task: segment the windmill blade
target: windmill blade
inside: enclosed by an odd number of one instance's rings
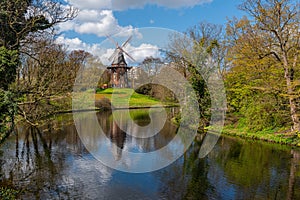
[[[112,43],[116,45],[117,49],[119,46],[118,42],[116,42],[113,38],[108,35],[105,36],[112,42]]]
[[[137,61],[126,52],[127,51],[122,50],[122,52],[126,54],[133,62],[135,62]]]
[[[121,51],[121,52],[126,54],[132,61],[136,62],[134,58],[127,53],[123,48],[126,47],[131,40],[133,36],[131,35],[121,46],[121,48],[118,44],[118,42],[117,42],[112,38],[108,35],[106,35],[106,36],[110,41],[116,45],[116,48],[114,52],[108,59],[110,61],[112,61],[117,54]]]
[[[132,34],[122,45],[122,46],[120,47],[125,48],[131,40],[132,38]]]
[[[112,55],[107,59],[110,61],[112,61],[117,54],[118,54],[119,50],[117,49],[116,48]]]
[[[127,55],[132,61],[136,62],[134,58],[127,53],[122,47],[119,47],[118,49]]]

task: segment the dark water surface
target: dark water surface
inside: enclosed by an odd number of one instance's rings
[[[38,129],[33,127],[19,125],[17,129],[18,134],[10,137],[5,143],[0,146],[0,186],[13,187],[22,190],[20,199],[173,199],[300,199],[300,150],[289,147],[254,141],[247,141],[235,138],[221,137],[214,149],[208,156],[203,159],[197,158],[201,142],[195,142],[185,154],[171,165],[155,172],[138,174],[134,174],[118,171],[105,166],[91,155],[86,149],[78,135],[71,115],[63,115],[52,122]],[[148,140],[136,139],[120,130],[112,120],[111,113],[97,113],[98,120],[107,137],[96,137],[89,134],[89,126],[85,127],[87,133],[84,137],[92,143],[103,144],[100,142],[108,139],[119,148],[111,148],[112,154],[117,161],[122,155],[122,151],[130,149],[134,151],[148,152],[165,146],[176,134],[177,127],[168,121],[160,133]],[[132,116],[137,124],[144,125],[149,124],[149,116],[142,111],[133,111]],[[173,112],[169,112],[170,119]],[[93,146],[99,148],[101,144]]]

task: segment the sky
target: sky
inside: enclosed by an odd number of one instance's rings
[[[67,5],[75,7],[79,10],[78,16],[73,20],[59,25],[57,29],[59,34],[56,40],[59,43],[66,44],[69,50],[77,50],[81,49],[87,51],[100,58],[103,63],[107,65],[111,62],[108,59],[114,51],[115,45],[111,40],[107,39],[108,35],[120,45],[130,36],[133,36],[129,44],[124,48],[134,59],[136,63],[141,62],[146,56],[160,57],[159,50],[166,48],[166,43],[170,34],[177,32],[181,33],[201,22],[205,22],[217,24],[225,24],[228,18],[236,17],[240,18],[244,14],[236,8],[240,2],[239,0],[64,0]],[[132,62],[125,56],[126,60]]]

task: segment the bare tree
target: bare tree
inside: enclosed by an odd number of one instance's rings
[[[7,0],[3,0],[0,4],[1,15],[0,22],[1,26],[0,31],[1,36],[0,40],[0,44],[4,46],[9,49],[13,49],[18,50],[21,44],[26,41],[26,37],[30,34],[34,33],[48,31],[54,28],[56,24],[64,22],[71,20],[75,18],[77,14],[77,10],[72,7],[63,5],[60,0],[53,0],[49,1],[45,0],[17,0],[13,1]]]

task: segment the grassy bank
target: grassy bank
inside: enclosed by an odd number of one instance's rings
[[[237,127],[233,125],[226,125],[223,129],[223,130],[222,134],[249,139],[261,140],[274,143],[296,146],[300,147],[300,133],[285,131],[283,131],[287,129],[282,128],[272,129],[268,129],[260,131],[253,132],[244,127]]]
[[[129,102],[129,107],[149,107],[157,105],[168,106],[175,106],[178,104],[171,102],[163,102],[159,100],[149,96],[136,93],[133,89],[125,88],[118,88],[112,89],[114,88],[109,88],[107,89],[98,91],[95,95],[95,100],[97,101],[103,99],[109,99],[113,106],[119,108],[126,107],[128,100]],[[112,95],[114,95],[113,99]]]

